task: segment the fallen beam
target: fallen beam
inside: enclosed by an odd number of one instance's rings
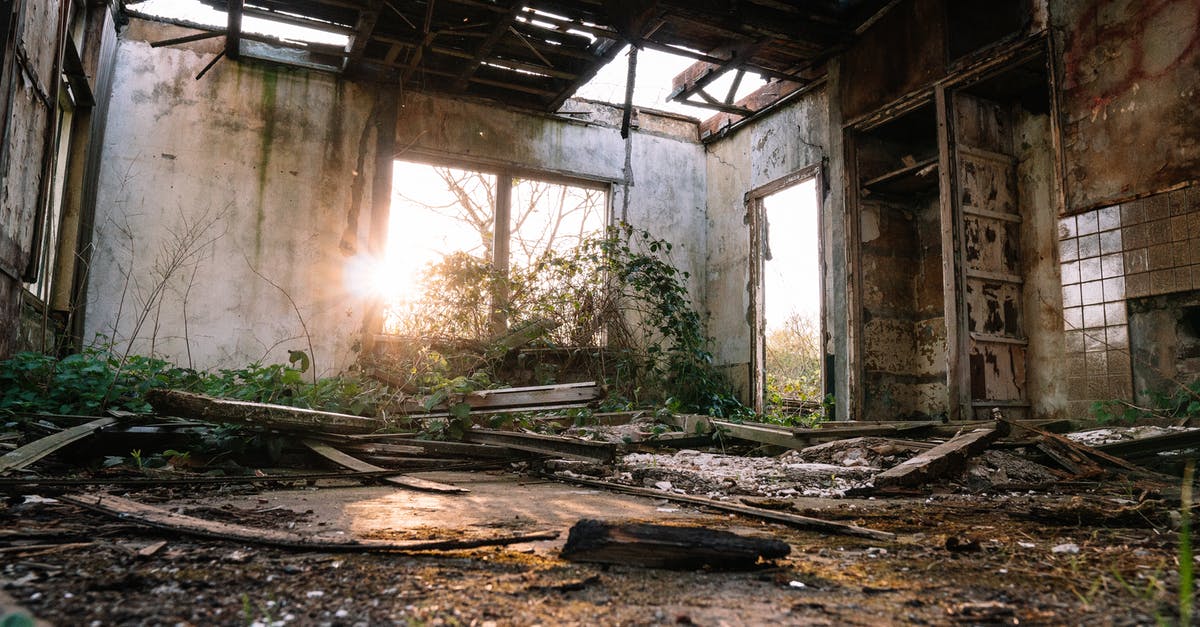
[[[357,472],[373,472],[385,469],[361,460],[340,451],[327,444],[314,440],[306,439],[302,442],[309,450],[338,465]],[[406,488],[422,491],[442,493],[468,493],[468,489],[397,474],[383,477],[384,481]]]
[[[573,526],[561,554],[564,559],[579,562],[618,564],[670,569],[698,569],[707,567],[726,570],[742,570],[752,568],[761,562],[786,557],[792,549],[788,544],[779,540],[751,538],[726,531],[697,527],[679,527],[650,524],[626,523],[618,524],[584,518]]]
[[[962,468],[968,459],[982,452],[1003,435],[1004,431],[994,426],[975,430],[959,435],[900,464],[876,475],[873,482],[874,488],[905,487],[917,486]]]
[[[84,424],[69,428],[49,436],[44,437],[12,451],[0,457],[0,473],[23,468],[74,442],[89,436],[98,430],[117,422],[117,418],[103,417]]]
[[[547,473],[542,474],[547,478],[562,482],[583,485],[652,498],[691,504],[785,524],[794,527],[868,538],[873,540],[888,541],[895,540],[896,534],[848,524],[835,522],[762,508],[735,504],[702,497],[681,494],[578,477],[565,477]]]
[[[1100,461],[1134,472],[1145,472],[1144,468],[1098,449],[1074,441],[1067,437],[1044,430],[1032,425],[1017,423],[1009,419],[1001,417],[1001,421],[1008,425],[1025,429],[1042,437],[1047,440],[1052,440],[1072,450],[1082,453]]]
[[[243,423],[282,431],[319,432],[342,434],[359,434],[375,432],[387,425],[384,421],[372,418],[286,406],[215,398],[204,395],[176,390],[155,389],[147,392],[146,399],[158,413],[194,419],[212,423]]]
[[[1100,445],[1092,448],[1107,454],[1131,460],[1151,458],[1160,453],[1171,451],[1200,447],[1200,429],[1166,434],[1133,440],[1116,442]]]
[[[567,437],[483,429],[474,429],[464,432],[463,440],[470,443],[496,445],[518,450],[553,456],[560,456],[605,464],[610,463],[615,459],[616,445],[611,443],[595,442]]]
[[[541,386],[516,387],[474,391],[459,398],[473,409],[518,408],[529,408],[533,410],[545,406],[576,405],[598,399],[601,394],[599,387],[593,382],[587,382]],[[426,411],[426,406],[422,404],[412,403],[405,409],[414,413]],[[441,401],[427,409],[447,409],[447,401]],[[451,403],[455,397],[451,396]]]
[[[285,548],[321,551],[400,552],[456,550],[485,546],[496,546],[555,539],[559,533],[545,533],[485,538],[406,543],[394,543],[366,540],[330,541],[281,530],[254,528],[235,524],[205,520],[169,511],[107,494],[71,494],[56,497],[58,500],[108,515],[123,521],[193,536]]]

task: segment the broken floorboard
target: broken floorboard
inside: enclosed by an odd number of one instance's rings
[[[156,389],[146,393],[147,400],[158,413],[194,419],[212,423],[239,423],[292,432],[321,432],[341,434],[360,434],[371,433],[387,426],[384,421],[372,418],[286,406],[215,398],[204,395],[176,390]]]
[[[415,415],[434,409],[446,410],[449,403],[459,398],[474,410],[481,409],[516,408],[527,411],[550,407],[579,406],[600,397],[601,392],[595,381],[587,382],[537,386],[504,388],[474,391],[462,396],[451,396],[449,400],[440,402],[431,407],[416,403],[409,403],[405,409]]]
[[[1133,461],[1153,458],[1160,453],[1165,452],[1200,447],[1200,429],[1187,431],[1170,433],[1161,435],[1126,441],[1114,442],[1097,446],[1092,448],[1107,454]]]
[[[795,527],[868,538],[883,541],[892,541],[896,539],[895,534],[844,523],[841,523],[751,506],[740,505],[697,496],[673,493],[664,491],[578,477],[566,477],[548,473],[542,473],[546,478],[566,483],[572,483],[621,492],[656,499],[662,499],[690,504],[785,524]]]
[[[786,557],[792,549],[787,543],[777,540],[746,537],[731,532],[700,527],[679,527],[653,524],[623,523],[619,524],[584,518],[571,528],[560,557],[571,561],[616,564],[672,569],[698,569],[706,567],[725,570],[742,570],[752,568],[762,562]]]
[[[370,472],[379,471],[384,469],[344,453],[324,443],[306,438],[303,443],[309,450],[338,465],[359,472]],[[468,493],[468,489],[402,475],[392,475],[383,477],[384,481],[403,487],[416,490],[441,493]]]
[[[615,460],[616,450],[615,443],[595,442],[567,437],[483,429],[472,429],[464,432],[463,439],[469,443],[498,445],[512,449],[554,456],[560,456],[607,464]]]
[[[963,467],[968,459],[986,450],[990,444],[1002,436],[1005,430],[993,425],[968,432],[953,438],[875,476],[873,482],[874,488],[905,487],[917,486]]]
[[[366,540],[329,541],[282,530],[254,528],[228,523],[204,520],[106,494],[71,494],[57,497],[61,501],[106,514],[124,521],[193,536],[286,548],[322,551],[399,552],[457,550],[486,546],[498,546],[554,539],[560,535],[556,532],[461,540],[448,540],[408,543],[394,543]]]
[[[69,428],[49,436],[44,437],[10,452],[0,458],[0,473],[23,468],[72,443],[89,436],[98,430],[117,422],[117,418],[103,417],[84,424]]]

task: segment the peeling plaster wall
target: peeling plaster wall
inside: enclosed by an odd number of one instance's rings
[[[311,336],[314,364],[322,374],[344,367],[352,358],[364,314],[363,304],[342,281],[348,258],[338,249],[351,199],[352,174],[359,149],[372,150],[373,141],[360,146],[360,137],[374,98],[360,88],[320,74],[223,60],[199,81],[193,77],[220,51],[221,40],[152,50],[147,42],[183,35],[185,30],[134,19],[120,37],[99,184],[85,339],[103,333],[122,347],[132,339],[134,352],[157,355],[198,368],[242,366],[254,360],[285,361],[289,350],[310,350],[303,325]],[[191,253],[176,262],[168,280],[162,281],[180,251]]]
[[[706,232],[704,155],[694,120],[641,112],[629,143],[619,138],[619,109],[595,103],[569,102],[566,110],[587,112],[572,117],[535,115],[489,105],[359,86],[322,73],[222,60],[199,82],[193,78],[221,48],[219,39],[153,50],[148,43],[185,34],[183,29],[134,19],[120,40],[100,178],[86,332],[111,336],[121,347],[132,339],[134,351],[201,368],[240,366],[254,360],[285,362],[289,350],[309,350],[307,335],[312,339],[315,365],[321,374],[335,373],[353,363],[367,311],[367,299],[345,279],[363,267],[370,240],[372,172],[376,154],[373,113],[386,98],[400,99],[395,145],[400,157],[551,172],[613,183],[612,213],[675,243],[674,262],[692,276],[690,288],[696,303],[703,303]],[[161,281],[165,261],[190,231],[202,245],[179,263],[169,281]],[[152,298],[161,284],[161,300]]]
[[[758,119],[707,147],[708,258],[706,279],[707,305],[705,312],[710,335],[715,339],[714,357],[746,398],[751,391],[753,322],[750,318],[751,243],[745,194],[811,165],[820,164],[828,153],[828,101],[826,88],[804,94],[770,114]],[[831,259],[840,254],[841,246],[831,234],[831,229],[841,224],[836,208],[841,206],[840,195],[827,190],[822,205],[825,234],[825,264],[831,268]],[[833,293],[844,293],[844,280],[840,288],[835,284],[826,286],[826,320],[844,319],[844,299],[828,297]]]

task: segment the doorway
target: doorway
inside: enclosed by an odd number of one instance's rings
[[[757,272],[752,283],[755,326],[755,408],[764,413],[802,419],[821,414],[825,392],[825,362],[823,313],[821,220],[819,178],[815,167],[806,169],[752,192],[750,197],[753,228],[752,250]]]

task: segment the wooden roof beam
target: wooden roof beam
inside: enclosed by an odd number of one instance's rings
[[[383,0],[372,0],[360,10],[356,25],[347,46],[348,55],[343,64],[343,72],[356,67],[362,62],[368,42],[371,38],[383,7]]]
[[[491,30],[483,41],[477,47],[474,54],[463,68],[454,84],[454,88],[460,91],[465,90],[469,79],[473,76],[480,66],[491,54],[494,48],[509,31],[523,7],[521,0],[511,3],[507,13],[498,14]]]
[[[672,92],[668,99],[682,101],[711,84],[728,71],[732,69],[741,69],[768,41],[764,40],[752,44],[740,46],[724,51],[729,55],[729,59],[721,64],[716,64],[700,61],[694,64],[673,78],[672,83]]]
[[[225,46],[225,56],[231,60],[237,61],[240,57],[240,47],[242,24],[242,20],[244,5],[244,0],[229,0],[227,14],[227,22]]]

